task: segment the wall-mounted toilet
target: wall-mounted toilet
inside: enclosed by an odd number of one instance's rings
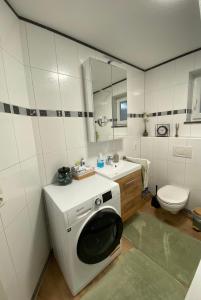
[[[162,208],[174,214],[178,213],[180,210],[184,208],[188,200],[189,194],[189,190],[181,187],[171,185],[167,185],[165,186],[164,186],[158,190],[157,195],[158,200]]]

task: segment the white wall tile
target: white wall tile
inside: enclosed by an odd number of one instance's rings
[[[188,88],[188,84],[181,84],[179,85],[175,85],[173,91],[173,108],[174,110],[185,109],[187,108]]]
[[[154,172],[155,182],[158,187],[159,188],[167,184],[168,178],[168,164],[167,160],[158,159],[154,159],[152,162],[152,167],[154,168]]]
[[[33,201],[41,198],[41,183],[39,169],[38,165],[37,156],[34,157],[29,159],[21,163],[21,169],[23,184],[26,195],[26,198],[28,202],[31,201]]]
[[[20,61],[22,62],[23,60],[21,45],[20,32],[19,25],[19,21],[12,11],[8,8],[7,4],[3,1],[1,1],[0,4],[0,36],[1,44],[4,49],[15,57]]]
[[[31,238],[32,248],[34,255],[34,265],[32,271],[34,275],[35,281],[38,281],[40,275],[43,270],[45,264],[50,250],[49,241],[46,225],[46,218],[44,214],[44,206],[42,201],[39,197],[39,199],[35,199],[31,201],[29,201],[28,206],[28,212],[30,220],[31,226]]]
[[[134,93],[144,93],[144,72],[137,70],[133,68],[133,69],[127,72],[127,90]]]
[[[201,137],[201,124],[191,124],[191,137]]]
[[[173,82],[174,82],[175,66],[175,61],[172,61],[172,62],[165,64],[155,69],[155,76],[154,89],[164,89],[172,86]]]
[[[6,234],[11,254],[20,284],[19,285],[22,290],[25,299],[30,299],[35,286],[36,282],[35,274],[33,273],[34,263],[34,255],[31,240],[31,230],[27,208],[26,208],[21,211],[19,216],[6,230]]]
[[[197,165],[197,167],[201,166],[201,138],[192,138],[187,140],[187,146],[191,146],[192,148],[192,157],[191,159],[187,159],[187,162],[190,162],[196,165]]]
[[[38,154],[37,157],[39,170],[41,182],[41,185],[44,186],[46,185],[46,176],[45,172],[44,159],[42,154]]]
[[[128,118],[127,122],[128,130],[128,134],[129,136],[138,137],[138,138],[141,137],[144,130],[144,124],[142,118]]]
[[[83,158],[86,160],[87,158],[87,152],[86,148],[69,148],[71,149],[67,151],[68,162],[70,166],[76,165],[74,164],[79,161]]]
[[[147,137],[142,137],[141,140],[141,157],[144,158],[148,159],[148,160],[152,161],[153,157],[153,138]]]
[[[13,115],[14,128],[16,137],[20,160],[22,161],[31,157],[35,155],[36,153],[36,149],[34,136],[32,122],[31,118],[26,116],[17,115]]]
[[[68,165],[66,151],[60,151],[62,150],[58,151],[57,152],[44,154],[44,162],[46,177],[46,184],[51,184],[49,183],[55,182],[58,168]]]
[[[21,170],[19,164],[17,165],[9,168],[5,170],[0,172],[0,179],[1,189],[3,193],[4,197],[5,203],[1,208],[1,213],[2,219],[4,226],[8,226],[14,219],[20,211],[24,208],[26,204],[25,200],[25,196],[22,177],[21,174]]]
[[[168,182],[166,183],[173,185],[184,186],[185,184],[185,162],[168,161]]]
[[[64,127],[67,145],[67,149],[76,148],[82,148],[86,146],[86,138],[84,129],[85,125],[85,119],[81,118],[76,118],[70,117],[72,118],[64,118]],[[72,129],[73,127],[73,131]]]
[[[149,92],[154,91],[155,87],[156,70],[157,69],[153,69],[147,72],[145,72],[145,88],[147,92]]]
[[[0,281],[4,290],[6,299],[10,300],[14,299],[19,300],[25,300],[20,293],[19,285],[16,276],[14,268],[12,264],[11,259],[9,252],[8,246],[6,240],[6,238],[3,232],[0,232],[0,247],[1,251],[0,260]]]
[[[42,152],[41,139],[39,127],[39,119],[41,118],[31,117],[32,123],[33,132],[34,136],[35,146],[36,152],[37,154],[41,154]]]
[[[30,62],[31,66],[50,71],[57,72],[57,67],[55,50],[54,35],[52,32],[30,24],[26,24],[27,29],[28,49],[29,47]]]
[[[59,80],[61,97],[62,105],[62,109],[68,111],[84,111],[84,98],[81,79],[76,78],[69,76],[61,74],[59,74]]]
[[[187,208],[191,210],[197,207],[200,207],[201,205],[201,189],[191,189],[190,191],[189,200],[187,204]]]
[[[161,89],[154,93],[153,97],[155,98],[154,100],[156,107],[156,111],[158,112],[172,110],[173,108],[173,95],[172,90],[171,88],[167,88],[165,89]]]
[[[5,72],[7,81],[9,98],[11,103],[15,105],[17,105],[25,107],[29,107],[29,101],[26,82],[26,75],[24,66],[22,64],[12,57],[5,52],[3,52],[4,63],[5,67]]]
[[[43,202],[41,186],[40,173],[37,157],[28,160],[22,163],[22,168],[23,182],[25,189],[28,209],[28,213],[31,226],[31,230],[32,246],[34,254],[34,267],[33,271],[35,274],[35,278],[38,278],[42,270],[49,252],[49,244],[46,226],[45,219]]]
[[[194,68],[194,54],[189,54],[191,55],[188,55],[176,60],[176,67],[174,83],[177,84],[188,83],[189,76],[189,72],[193,70]]]
[[[128,156],[133,157],[140,157],[140,140],[139,138],[135,138],[127,136],[123,139],[123,151],[124,153],[122,154]]]
[[[60,149],[65,151],[66,146],[65,142],[65,138],[63,120],[62,118],[45,117],[43,118],[39,118],[39,124],[42,147],[44,153],[48,153],[55,152]],[[71,127],[71,132],[75,134],[75,132]]]
[[[158,160],[156,159],[161,159],[167,160],[168,154],[168,150],[169,140],[168,138],[160,137],[155,137],[157,138],[153,138],[152,150],[153,152],[153,159]]]
[[[8,102],[9,100],[7,87],[6,82],[5,70],[3,60],[3,56],[1,48],[0,51],[0,101],[4,102]]]
[[[23,60],[23,64],[27,66],[31,65],[30,64],[29,52],[28,47],[27,33],[26,26],[26,22],[23,21],[19,21],[20,36],[21,40],[21,45]]]
[[[191,126],[188,124],[184,124],[184,123],[186,120],[186,114],[180,114],[176,115],[173,115],[172,120],[172,126],[173,130],[172,132],[172,136],[175,136],[176,132],[175,126],[177,122],[178,124],[179,122],[179,129],[178,133],[179,137],[190,137],[191,135]]]
[[[59,91],[58,74],[56,73],[40,70],[33,68],[32,69],[32,74],[34,91],[35,95],[36,105],[38,109],[39,109],[60,110],[61,108],[60,96]]]
[[[149,117],[147,124],[147,131],[149,136],[151,137],[155,137],[155,127],[157,123],[158,125],[158,118],[156,117]]]
[[[12,165],[18,162],[19,160],[16,144],[15,136],[14,131],[12,120],[12,116],[9,114],[0,113],[0,136],[1,146],[0,165],[0,170],[7,168]]]
[[[127,93],[128,113],[135,113],[140,114],[144,113],[144,93],[132,92],[128,91]]]
[[[32,78],[31,67],[29,66],[25,66],[24,69],[25,70],[26,82],[27,93],[29,101],[29,104],[30,108],[36,108],[36,104],[35,99],[33,83]]]
[[[200,189],[200,185],[201,171],[200,165],[195,164],[188,162],[186,165],[185,183],[188,188],[193,189]]]
[[[55,35],[56,47],[58,70],[59,73],[73,76],[77,77],[81,77],[80,70],[80,65],[78,53],[78,47],[76,43],[72,41],[58,35]]]
[[[151,113],[159,111],[158,110],[158,105],[156,104],[159,104],[155,101],[157,100],[155,96],[155,93],[153,92],[149,92],[149,91],[145,93],[145,110],[147,113]]]

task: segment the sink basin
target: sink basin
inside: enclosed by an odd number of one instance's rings
[[[121,159],[118,163],[114,163],[111,165],[106,165],[102,168],[95,168],[95,171],[99,174],[113,180],[116,180],[129,174],[133,172],[141,169],[141,165],[122,160]]]

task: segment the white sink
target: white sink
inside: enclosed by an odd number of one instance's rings
[[[141,169],[141,165],[122,160],[121,159],[118,163],[114,163],[111,165],[106,165],[102,168],[100,168],[96,167],[95,170],[97,173],[110,179],[115,180],[116,180],[129,174],[133,172]]]

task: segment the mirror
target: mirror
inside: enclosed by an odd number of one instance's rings
[[[125,70],[120,68],[116,66],[112,66],[112,86],[113,94],[112,98],[113,114],[113,125],[114,133],[113,131],[114,139],[117,139],[127,135],[127,75]]]
[[[201,119],[201,70],[197,70],[189,73],[189,81],[188,100],[188,108],[187,121],[200,121]]]
[[[115,132],[116,128],[127,127],[127,92],[126,88],[127,84],[126,79],[126,71],[116,66],[91,58],[89,58],[83,65],[84,84],[86,109],[90,113],[87,119],[88,137],[89,142],[95,142],[112,140],[116,137]]]

